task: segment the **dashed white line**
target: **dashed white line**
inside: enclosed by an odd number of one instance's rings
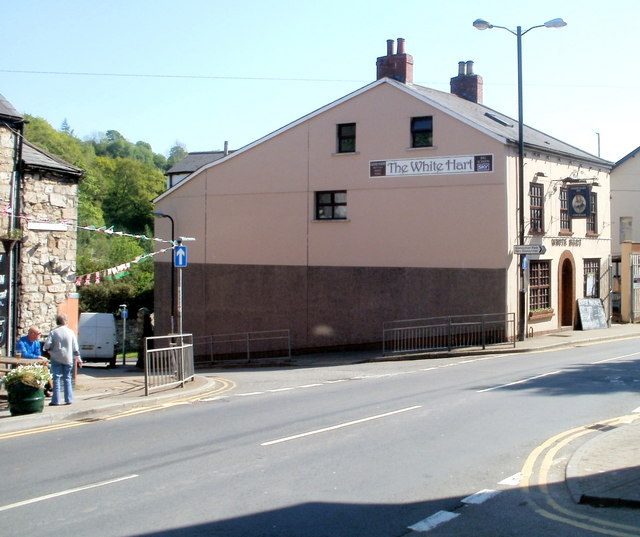
[[[451,520],[459,516],[459,513],[454,513],[447,511],[438,511],[438,512],[423,520],[407,528],[419,532],[426,532],[431,530],[442,524]]]
[[[420,405],[410,407],[377,415],[336,425],[302,433],[262,443],[261,446],[269,446],[301,438],[326,432],[363,423],[374,420],[421,408],[421,405]]]
[[[539,375],[534,376],[520,380],[480,390],[477,391],[477,393],[483,393],[496,390],[507,387],[521,384],[537,379],[558,374],[562,372],[560,369],[556,371],[550,372]]]
[[[489,489],[485,489],[468,496],[460,501],[463,503],[468,504],[479,505],[492,498],[499,494],[501,491]]]
[[[87,485],[38,497],[3,506],[0,506],[0,511],[4,511],[27,505],[62,496],[94,488],[104,486],[133,478],[140,477],[136,474],[131,475]]]
[[[521,472],[517,473],[504,479],[498,483],[499,485],[508,486],[519,486],[520,482],[521,482],[522,476]]]

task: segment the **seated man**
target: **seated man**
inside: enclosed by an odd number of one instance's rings
[[[16,352],[21,354],[22,358],[33,359],[46,359],[42,354],[42,348],[39,338],[41,334],[37,326],[31,326],[28,331],[28,334],[20,338],[17,345]]]
[[[21,337],[18,342],[16,349],[16,353],[21,353],[21,358],[43,360],[47,365],[48,361],[42,354],[42,348],[40,339],[41,333],[37,326],[31,326],[28,331],[27,335]],[[51,395],[51,390],[49,384],[45,388],[45,395],[50,398]]]

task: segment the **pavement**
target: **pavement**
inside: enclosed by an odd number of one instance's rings
[[[74,400],[72,405],[45,406],[43,413],[20,416],[11,416],[8,409],[5,390],[0,391],[0,438],[30,433],[38,429],[77,422],[92,421],[124,413],[131,413],[180,401],[196,400],[221,389],[221,383],[216,378],[215,369],[197,370],[194,380],[186,382],[183,387],[170,388],[145,396],[143,371],[135,367],[135,358],[123,365],[120,360],[117,367],[113,369],[91,364],[80,369],[75,383]],[[597,435],[591,435],[570,454],[565,473],[566,483],[574,502],[603,506],[620,506],[640,508],[640,413],[626,417],[614,426],[600,428]],[[427,356],[465,356],[481,354],[528,352],[614,340],[640,337],[640,324],[613,324],[610,328],[589,330],[570,330],[531,337],[513,347],[490,347],[484,350],[467,349]],[[426,356],[384,357],[377,351],[348,351],[331,353],[294,356],[276,365],[291,367],[323,367],[377,361],[403,360],[421,358]],[[253,368],[261,366],[254,363]]]

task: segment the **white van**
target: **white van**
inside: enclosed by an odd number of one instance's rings
[[[105,313],[81,313],[78,328],[78,341],[81,357],[84,362],[108,362],[109,367],[116,367],[116,348],[117,340],[115,319],[113,314]]]

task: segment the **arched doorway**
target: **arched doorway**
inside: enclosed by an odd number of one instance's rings
[[[564,252],[560,259],[559,270],[559,307],[560,311],[559,319],[561,327],[573,326],[575,313],[575,266],[573,256],[568,252]]]

